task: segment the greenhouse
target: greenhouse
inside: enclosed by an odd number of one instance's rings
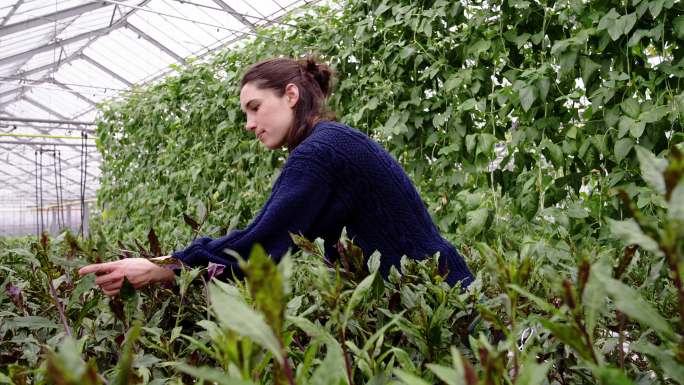
[[[684,4],[677,0],[498,0],[494,1],[400,0],[0,0],[0,373],[0,384],[212,384],[449,385],[684,384]]]

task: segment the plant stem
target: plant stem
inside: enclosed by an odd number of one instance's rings
[[[625,338],[623,329],[625,320],[623,315],[620,311],[616,310],[616,317],[618,321],[619,345],[619,366],[621,369],[624,368],[624,361],[625,357],[624,350],[624,342]]]
[[[341,347],[343,351],[343,355],[345,360],[345,366],[347,374],[348,379],[348,383],[349,385],[353,385],[352,376],[352,370],[348,352],[346,348],[346,335],[345,330],[344,328],[340,334],[341,340]]]
[[[51,296],[54,301],[58,311],[59,315],[67,336],[72,336],[72,333],[67,321],[64,311],[63,307],[56,291],[52,282],[51,276],[49,274],[47,275],[48,285],[50,290]]]
[[[285,349],[282,349],[283,353],[283,361],[282,363],[283,373],[288,381],[289,385],[295,385],[295,381],[294,379],[292,370],[289,364],[289,361]]]

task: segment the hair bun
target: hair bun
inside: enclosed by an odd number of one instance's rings
[[[314,79],[318,84],[323,93],[326,97],[329,96],[331,89],[331,80],[333,73],[332,69],[326,64],[321,63],[317,63],[314,58],[309,57],[303,60],[301,64],[305,71],[312,75]]]

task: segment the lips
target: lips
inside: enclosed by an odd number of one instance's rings
[[[264,131],[260,131],[262,132],[257,133],[257,138],[258,140],[262,140],[262,138],[265,132]]]

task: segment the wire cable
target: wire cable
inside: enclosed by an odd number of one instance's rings
[[[59,181],[59,197],[60,207],[61,205],[60,213],[62,224],[65,228],[66,227],[66,223],[64,215],[64,200],[63,196],[62,173],[62,168],[61,151],[57,151],[58,165],[59,173],[58,171]]]
[[[39,213],[38,208],[39,204],[38,193],[38,151],[34,151],[35,159],[34,163],[35,169],[34,175],[35,183],[35,195],[36,217],[36,234],[38,240],[40,238],[39,219]]]
[[[39,152],[40,152],[40,161],[39,165],[40,179],[39,185],[40,205],[40,233],[41,235],[45,230],[43,207],[43,154],[42,147]]]

